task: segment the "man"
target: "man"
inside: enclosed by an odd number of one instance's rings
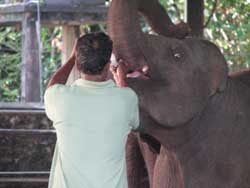
[[[122,62],[118,66],[117,70],[113,69],[114,77],[119,87],[116,86],[113,81],[107,79],[110,64],[110,60],[112,49],[112,42],[106,34],[102,33],[92,33],[79,38],[71,56],[66,64],[59,69],[52,77],[50,81],[44,97],[46,113],[48,117],[52,120],[57,134],[57,141],[54,153],[49,184],[49,188],[127,188],[126,162],[125,159],[125,147],[127,136],[132,129],[136,129],[139,125],[138,108],[138,100],[136,94],[130,89],[126,87],[126,76]],[[65,86],[66,81],[75,62],[82,77],[69,86]]]

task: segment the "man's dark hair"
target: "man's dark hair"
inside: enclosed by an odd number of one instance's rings
[[[97,33],[93,33],[87,34],[79,38],[76,45],[76,60],[78,64],[79,68],[82,73],[92,75],[96,75],[100,74],[103,70],[105,66],[110,60],[111,55],[112,51],[112,42],[110,38],[105,33],[101,32]]]

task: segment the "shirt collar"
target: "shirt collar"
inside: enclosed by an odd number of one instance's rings
[[[106,88],[115,87],[115,82],[114,84],[113,80],[110,79],[106,81],[96,82],[98,81],[91,81],[83,79],[79,78],[81,79],[76,79],[78,80],[74,81],[72,85],[76,85],[90,88]]]

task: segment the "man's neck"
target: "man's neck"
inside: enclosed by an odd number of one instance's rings
[[[101,75],[93,75],[81,74],[81,78],[85,80],[98,82],[102,82],[107,80],[107,78],[105,76]]]

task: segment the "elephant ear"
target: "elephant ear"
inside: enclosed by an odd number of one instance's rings
[[[223,92],[226,87],[227,80],[228,74],[228,67],[225,59],[223,55],[220,51],[218,47],[214,44],[206,40],[205,40],[190,38],[185,40],[185,41],[193,51],[196,59],[198,60],[199,66],[202,71],[207,77],[209,81],[208,85],[210,93],[210,96],[216,93],[217,92]]]

